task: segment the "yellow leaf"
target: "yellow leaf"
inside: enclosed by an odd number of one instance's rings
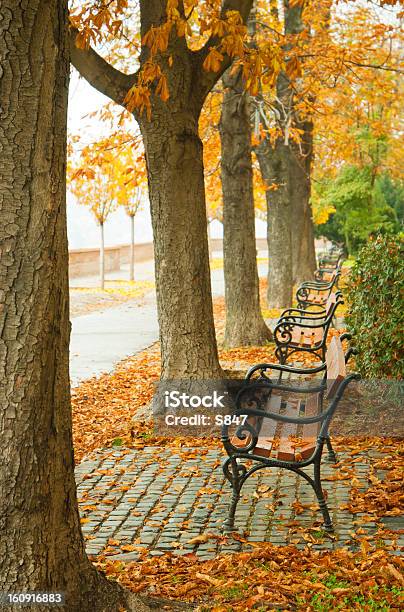
[[[214,536],[211,534],[201,534],[201,535],[194,537],[187,541],[187,544],[195,545],[205,543]]]
[[[196,577],[209,583],[215,586],[217,586],[221,585],[221,581],[212,577],[211,577],[208,575],[203,573],[197,572],[195,575]]]

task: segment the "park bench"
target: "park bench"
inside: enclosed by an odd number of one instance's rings
[[[308,281],[301,284],[296,293],[296,297],[299,308],[305,309],[308,305],[313,304],[324,306],[332,292],[338,288],[338,284],[341,273],[337,268],[332,274],[332,278],[329,282],[325,281]]]
[[[292,308],[288,309],[283,312],[274,329],[273,335],[276,346],[275,354],[281,364],[285,364],[290,356],[299,352],[308,352],[317,355],[324,363],[326,352],[326,346],[329,329],[334,319],[336,311],[339,305],[343,304],[343,298],[341,292],[330,294],[324,307],[315,304],[311,305],[306,309]]]
[[[337,271],[341,271],[342,265],[344,258],[341,254],[338,259],[334,262],[330,261],[321,260],[319,267],[314,273],[314,280],[317,282],[330,282],[333,278],[334,273]]]
[[[258,364],[249,370],[245,385],[238,394],[233,416],[245,421],[236,426],[226,425],[222,427],[222,441],[228,456],[223,465],[223,470],[232,487],[232,496],[228,516],[224,525],[224,530],[233,530],[234,518],[242,487],[248,478],[260,469],[275,467],[284,468],[298,474],[311,485],[316,495],[323,518],[325,531],[334,531],[321,482],[321,463],[324,444],[327,448],[330,461],[337,462],[329,435],[330,423],[346,388],[351,381],[360,378],[358,374],[346,374],[346,363],[355,350],[350,348],[344,356],[341,339],[333,337],[326,355],[326,362],[316,368],[299,369],[277,364]],[[293,379],[293,386],[269,379],[266,374],[268,369],[303,377],[324,372],[322,379],[314,381],[316,386],[298,386]],[[303,470],[311,464],[314,468],[313,477]],[[350,338],[348,333],[341,338]],[[258,379],[252,378],[258,373]]]
[[[327,250],[322,252],[319,257],[319,263],[321,264],[322,261],[334,261],[344,254],[344,248],[340,245],[333,244],[330,249]]]
[[[342,261],[344,255],[343,251],[339,249],[329,254],[323,255],[319,260],[319,268],[323,267],[327,265],[330,267],[335,266]]]
[[[326,268],[335,269],[337,266],[341,267],[344,257],[344,250],[339,247],[334,245],[331,249],[326,252],[324,252],[319,256],[318,261],[318,269]]]

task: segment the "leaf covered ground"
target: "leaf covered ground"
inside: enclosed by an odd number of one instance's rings
[[[117,580],[133,591],[153,596],[190,602],[198,610],[215,612],[274,609],[320,611],[347,610],[377,611],[404,609],[402,563],[397,555],[391,554],[397,546],[386,546],[384,537],[397,538],[400,532],[389,534],[380,522],[376,535],[361,538],[360,519],[355,536],[361,539],[359,552],[354,553],[345,548],[330,552],[318,551],[308,537],[308,544],[303,549],[292,546],[276,546],[266,543],[251,543],[253,551],[221,556],[209,561],[200,561],[193,553],[182,556],[167,554],[160,557],[149,557],[146,551],[140,561],[130,563],[99,557],[96,561],[110,578]],[[182,447],[218,445],[220,441],[201,439],[161,438],[154,435],[151,421],[145,418],[133,421],[134,415],[142,414],[152,399],[154,383],[159,380],[160,358],[158,344],[149,349],[120,363],[113,373],[86,381],[72,392],[75,456],[77,462],[96,449],[110,447],[115,444],[138,448],[155,445]],[[402,440],[375,438],[336,439],[336,448],[350,449],[349,460],[335,472],[335,478],[349,480],[351,489],[347,512],[379,520],[383,517],[393,517],[404,514],[404,496],[402,492],[403,463],[402,458],[404,453]],[[274,361],[273,345],[219,351],[221,362],[225,369],[245,370],[251,365],[260,361]],[[370,448],[379,451],[373,460],[368,486],[364,491],[350,474],[350,464],[360,460],[359,453]],[[220,339],[223,328],[224,300],[215,301],[215,316]],[[308,366],[313,358],[309,356],[300,360]],[[386,475],[382,482],[377,475],[381,469]]]
[[[134,592],[192,602],[200,612],[206,611],[219,612],[257,610],[301,610],[314,611],[355,610],[368,611],[401,610],[403,603],[403,562],[397,557],[392,557],[386,550],[376,549],[355,554],[343,548],[330,554],[306,548],[300,551],[294,547],[281,547],[263,543],[256,543],[252,552],[221,556],[213,560],[201,562],[192,554],[181,557],[170,555],[154,558],[146,558],[141,562],[125,564],[118,561],[101,561],[99,565],[109,577],[117,580]]]

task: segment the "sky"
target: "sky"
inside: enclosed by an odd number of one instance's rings
[[[90,86],[83,78],[79,78],[77,71],[72,68],[69,96],[68,129],[71,134],[80,134],[86,144],[93,141],[97,140],[104,128],[101,122],[95,118],[86,117],[87,114],[97,110],[106,104],[110,100]],[[67,213],[69,249],[94,248],[99,247],[99,229],[91,212],[85,207],[78,204],[76,199],[68,190],[67,197]],[[126,244],[130,242],[130,224],[129,219],[124,210],[120,209],[111,214],[105,225],[105,246],[112,246],[120,244]],[[148,202],[145,201],[135,220],[135,242],[140,243],[152,242],[152,233]]]
[[[85,144],[96,141],[105,128],[101,122],[95,118],[85,117],[90,113],[99,109],[107,103],[109,99],[89,85],[84,79],[80,78],[76,70],[72,68],[69,96],[68,129],[71,134],[79,134]],[[95,248],[99,247],[99,229],[90,211],[85,207],[78,204],[76,199],[68,190],[67,199],[68,204],[67,210],[69,249]],[[105,225],[105,246],[111,246],[130,243],[130,228],[129,219],[122,209],[117,209],[108,219]],[[135,243],[152,243],[152,232],[148,200],[143,203],[142,209],[135,218]],[[212,239],[222,237],[222,225],[215,220],[211,227],[211,233]],[[257,219],[256,224],[257,237],[266,237],[266,224],[262,221]]]

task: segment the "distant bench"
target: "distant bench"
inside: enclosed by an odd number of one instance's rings
[[[338,290],[338,285],[341,274],[340,270],[338,269],[332,272],[330,281],[308,281],[301,284],[296,293],[296,299],[300,308],[305,308],[312,304],[323,306],[325,305],[330,295]]]
[[[335,317],[336,311],[339,306],[344,303],[341,292],[330,294],[324,307],[316,304],[310,304],[306,309],[296,308],[289,308],[284,311],[278,321],[274,329],[274,340],[276,344],[275,354],[281,364],[285,364],[291,356],[301,352],[308,352],[316,355],[323,361],[325,361],[326,348],[328,333]]]

